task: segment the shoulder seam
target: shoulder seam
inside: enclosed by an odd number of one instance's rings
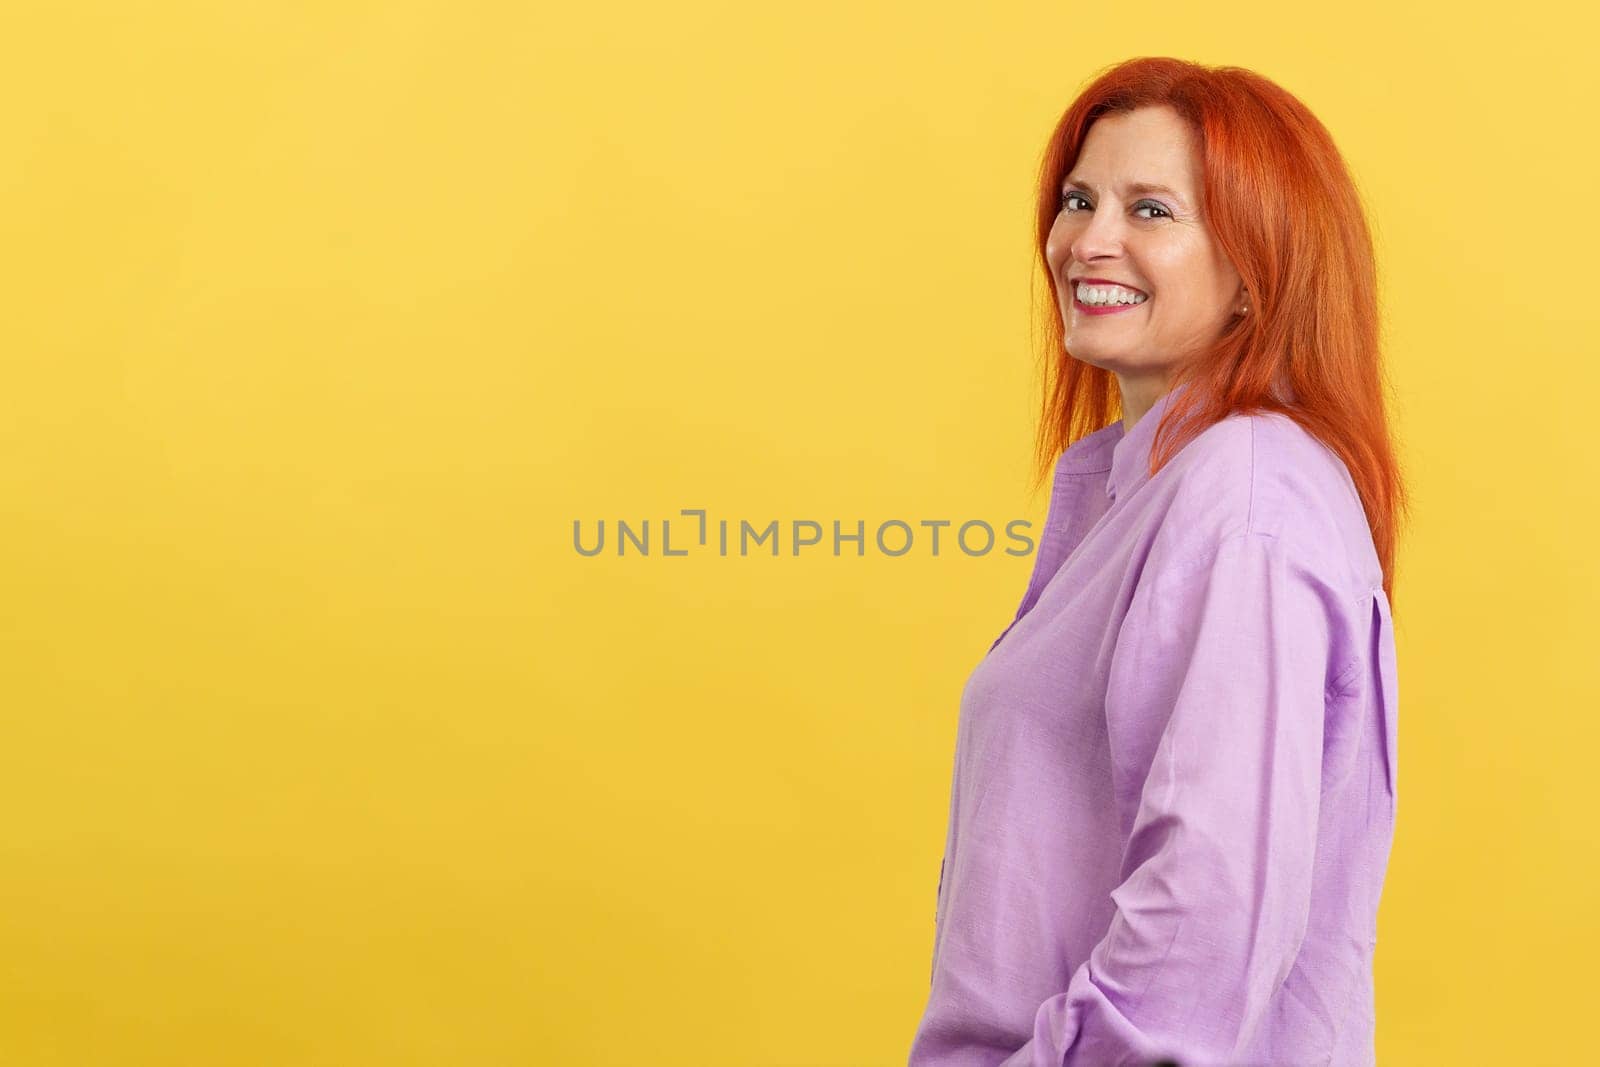
[[[1184,579],[1213,565],[1222,551],[1232,543],[1253,540],[1274,544],[1292,558],[1298,558],[1290,547],[1274,534],[1245,528],[1225,535],[1205,550],[1187,557],[1178,568],[1165,571],[1157,581],[1168,582]],[[1333,681],[1325,687],[1325,696],[1331,698],[1345,696],[1359,669],[1368,661],[1365,655],[1359,651],[1333,675]],[[1349,598],[1349,602],[1357,615],[1361,604],[1371,600],[1377,590],[1369,587]]]
[[[1164,580],[1172,580],[1186,577],[1214,563],[1217,557],[1225,547],[1234,542],[1252,539],[1277,545],[1287,557],[1304,564],[1306,557],[1301,554],[1290,544],[1274,533],[1251,529],[1247,525],[1224,534],[1214,542],[1168,566],[1162,576]],[[1366,586],[1353,591],[1345,586],[1344,591],[1349,602],[1356,605],[1371,598],[1379,587]]]

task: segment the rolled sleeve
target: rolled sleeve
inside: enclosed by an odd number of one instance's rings
[[[1011,1067],[1101,1067],[1172,1060],[1187,1066],[1238,1062],[1297,957],[1308,923],[1320,804],[1325,710],[1329,688],[1347,669],[1333,647],[1338,597],[1333,586],[1271,536],[1247,532],[1229,537],[1192,563],[1143,574],[1115,643],[1106,702],[1110,756],[1125,846],[1110,926],[1062,991],[1039,1005],[1031,1039],[1004,1062]]]

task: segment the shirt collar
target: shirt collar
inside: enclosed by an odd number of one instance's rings
[[[1116,439],[1111,452],[1111,466],[1106,484],[1106,495],[1113,500],[1126,496],[1147,480],[1151,447],[1162,416],[1177,395],[1187,388],[1189,383],[1182,383],[1162,394],[1129,431],[1124,428],[1125,418],[1112,425],[1117,428]]]

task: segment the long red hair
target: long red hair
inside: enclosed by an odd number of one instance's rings
[[[1191,384],[1169,407],[1157,429],[1151,456],[1152,475],[1203,429],[1233,413],[1279,412],[1293,419],[1343,460],[1358,491],[1382,568],[1384,591],[1393,607],[1397,522],[1409,507],[1386,413],[1374,249],[1360,195],[1329,132],[1300,101],[1270,80],[1243,68],[1205,66],[1173,58],[1140,57],[1115,65],[1098,75],[1059,119],[1040,166],[1037,206],[1037,254],[1043,273],[1041,350],[1044,393],[1037,438],[1035,491],[1049,479],[1058,455],[1082,436],[1111,424],[1122,399],[1113,373],[1080,360],[1065,350],[1062,318],[1044,249],[1058,212],[1061,183],[1076,161],[1090,126],[1102,115],[1149,106],[1170,106],[1196,130],[1202,159],[1203,212],[1211,232],[1238,272],[1249,296],[1249,314],[1236,318],[1209,348],[1181,366],[1170,385]]]

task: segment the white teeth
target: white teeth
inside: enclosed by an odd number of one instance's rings
[[[1141,303],[1148,299],[1145,295],[1120,286],[1090,286],[1080,283],[1077,288],[1077,298],[1085,304],[1093,306],[1103,306]]]

